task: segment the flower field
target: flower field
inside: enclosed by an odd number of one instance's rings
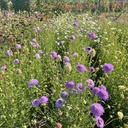
[[[128,51],[128,14],[124,13],[120,17],[116,19],[108,13],[102,13],[99,15],[88,12],[84,13],[76,14],[70,11],[59,15],[58,16],[54,15],[51,17],[44,17],[39,11],[29,14],[25,12],[14,13],[3,10],[0,14],[0,91],[0,128],[128,128]]]

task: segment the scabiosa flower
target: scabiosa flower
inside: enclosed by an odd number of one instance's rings
[[[98,91],[99,93],[100,88],[96,87],[92,88],[92,93],[97,95]]]
[[[28,84],[28,87],[32,87],[33,85],[37,85],[38,84],[38,80],[36,79],[31,79]]]
[[[38,60],[40,57],[40,55],[39,54],[35,54],[35,56]]]
[[[85,50],[88,54],[90,54],[92,50],[92,47],[88,46],[87,47]]]
[[[39,27],[35,27],[37,28],[33,28],[33,31],[37,33],[41,31]]]
[[[73,24],[73,26],[77,26],[76,27],[78,26],[78,22],[76,20]]]
[[[21,45],[19,44],[15,44],[15,48],[20,49],[21,49]]]
[[[4,70],[8,68],[7,67],[4,63],[4,65],[0,67],[0,70]]]
[[[96,116],[100,116],[103,115],[104,111],[104,109],[102,105],[98,103],[95,103],[91,105],[90,110],[92,114]]]
[[[93,88],[94,86],[95,85],[93,80],[91,79],[87,79],[86,81],[87,85],[89,88]]]
[[[49,100],[47,96],[42,96],[39,100],[41,104],[46,104],[48,101]]]
[[[102,128],[104,127],[104,121],[101,117],[97,116],[96,115],[95,119],[97,127]]]
[[[54,52],[50,52],[50,57],[55,58],[57,58],[57,53],[53,51]]]
[[[40,102],[39,99],[34,99],[32,102],[32,106],[39,106]]]
[[[97,38],[97,35],[93,32],[89,32],[88,35],[90,38],[95,39]]]
[[[8,55],[12,55],[12,51],[11,50],[7,50],[5,53],[5,55],[10,56]]]
[[[31,45],[34,47],[39,47],[41,46],[37,43],[32,43]]]
[[[69,95],[68,92],[64,91],[62,91],[61,94],[62,99],[66,99],[68,96]]]
[[[70,53],[74,56],[78,56],[78,53],[74,52]]]
[[[76,67],[76,69],[80,71],[81,72],[85,72],[86,71],[86,67],[84,65],[80,64],[79,63]]]
[[[95,68],[93,67],[91,67],[89,68],[92,73],[95,72]]]
[[[38,50],[38,53],[43,54],[43,51],[42,50]]]
[[[70,59],[68,57],[64,57],[63,60],[63,61],[68,62],[70,62]]]
[[[98,88],[106,90],[106,86],[102,85]]]
[[[32,39],[32,42],[35,43],[36,43],[36,39]]]
[[[19,59],[15,59],[13,62],[16,64],[18,64],[20,62]]]
[[[60,41],[59,44],[62,45],[66,42],[63,41]]]
[[[98,97],[102,100],[107,100],[109,97],[108,92],[106,90],[102,89],[100,89],[97,94]]]
[[[70,40],[75,40],[76,38],[73,34],[70,38]]]
[[[64,103],[65,105],[65,103],[64,99],[60,98],[55,102],[55,106],[58,108],[61,108]]]
[[[76,86],[76,90],[79,92],[83,92],[85,87],[82,83],[78,83]]]
[[[104,73],[109,73],[113,71],[114,70],[114,66],[112,64],[108,63],[104,64],[102,67],[102,71],[103,69]]]
[[[67,81],[66,84],[66,88],[71,89],[73,88],[75,84],[74,81],[70,80],[71,81]]]

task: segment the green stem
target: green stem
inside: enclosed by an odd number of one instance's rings
[[[107,126],[107,125],[115,120],[119,119],[118,118],[114,118],[116,119],[113,119],[103,126]]]

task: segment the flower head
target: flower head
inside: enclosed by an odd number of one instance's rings
[[[97,35],[93,32],[89,32],[88,35],[90,38],[95,39],[97,38]]]
[[[4,65],[0,67],[0,70],[4,70],[8,68],[7,67],[4,63]]]
[[[35,43],[36,43],[36,39],[32,39],[32,42]]]
[[[62,99],[66,99],[68,96],[69,95],[68,92],[64,91],[62,91],[61,94]]]
[[[109,73],[113,71],[114,70],[114,66],[112,64],[108,63],[107,63],[102,66],[102,70],[106,73]]]
[[[85,88],[85,87],[82,83],[78,83],[76,86],[77,93],[78,92],[83,92]]]
[[[49,100],[47,96],[43,96],[39,99],[41,104],[46,104],[48,101]]]
[[[90,110],[92,114],[96,116],[100,116],[103,115],[104,111],[104,109],[102,105],[98,103],[95,103],[91,105]]]
[[[124,116],[122,112],[118,111],[117,114],[120,120],[122,120],[123,116]]]
[[[89,68],[92,73],[95,72],[95,68],[93,67],[91,67]]]
[[[32,102],[32,106],[39,106],[40,102],[39,99],[34,99]]]
[[[68,62],[70,62],[70,59],[68,57],[64,57],[63,60],[63,61]]]
[[[38,50],[38,53],[42,54],[44,52],[42,50]]]
[[[37,33],[41,31],[39,27],[35,27],[37,28],[33,28],[33,31]]]
[[[97,95],[98,91],[99,93],[100,88],[96,87],[92,88],[92,93]]]
[[[104,127],[104,121],[101,117],[97,116],[96,117],[95,119],[97,127],[102,128]]]
[[[21,45],[19,44],[15,44],[15,48],[20,49],[21,49]]]
[[[36,79],[31,79],[28,84],[28,87],[32,87],[33,85],[37,85],[38,84],[38,80]]]
[[[55,51],[51,52],[50,53],[50,57],[55,58],[57,58],[57,52],[53,52]]]
[[[75,84],[74,81],[70,80],[71,81],[67,81],[66,84],[66,88],[71,89],[73,88]]]
[[[5,52],[6,53],[4,54],[8,56],[13,54],[11,50],[8,50]]]
[[[55,102],[55,106],[58,108],[61,108],[64,103],[65,105],[65,103],[64,99],[60,98]]]
[[[75,40],[76,38],[73,34],[70,38],[70,40]]]
[[[20,62],[19,59],[15,59],[13,62],[16,64],[18,64]]]
[[[73,24],[73,26],[77,26],[76,27],[78,26],[78,22],[76,20]]]
[[[85,72],[86,71],[86,67],[84,65],[80,64],[79,63],[76,67],[76,69],[80,71],[81,72]]]
[[[92,50],[92,47],[88,46],[87,46],[85,50],[88,54],[90,54]]]
[[[106,90],[102,89],[100,89],[97,94],[98,97],[102,100],[107,100],[109,97],[108,92]]]
[[[74,56],[78,56],[78,53],[74,52],[70,53]]]
[[[102,85],[98,88],[106,90],[106,86]]]
[[[89,88],[93,88],[94,86],[95,85],[93,80],[91,79],[87,79],[86,81],[87,85]]]
[[[39,54],[35,54],[35,58],[39,59],[40,57],[40,55]]]
[[[32,43],[31,45],[34,47],[39,47],[41,46],[37,43]]]

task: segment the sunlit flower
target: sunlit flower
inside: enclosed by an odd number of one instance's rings
[[[70,40],[75,40],[76,38],[73,34],[70,38]]]
[[[54,52],[54,51],[50,53],[50,57],[55,58],[57,58],[57,52]]]
[[[64,99],[60,98],[55,102],[55,106],[58,108],[61,108],[64,103],[65,105],[65,103]]]
[[[70,59],[68,57],[64,57],[63,60],[63,61],[68,62],[70,62]]]
[[[97,127],[102,128],[104,128],[104,121],[101,117],[97,116],[96,115],[95,119]]]
[[[106,90],[102,89],[100,89],[97,94],[98,97],[102,100],[107,100],[109,97],[108,92]]]
[[[102,70],[106,73],[109,73],[113,71],[114,70],[114,66],[112,64],[108,63],[107,63],[102,66]]]
[[[92,93],[97,95],[97,93],[98,93],[100,89],[98,87],[94,87],[93,89],[92,87]]]
[[[21,49],[21,45],[19,44],[15,44],[15,48],[20,49]]]
[[[36,79],[31,79],[28,84],[28,87],[32,87],[33,85],[37,85],[38,84],[38,80]]]
[[[8,56],[13,54],[11,50],[8,50],[5,52],[6,53],[4,54]]]
[[[85,72],[86,71],[86,67],[84,65],[80,64],[79,63],[76,67],[76,69],[80,71],[81,72]]]
[[[39,99],[34,99],[32,102],[32,106],[39,106],[40,102]]]
[[[41,104],[46,104],[48,101],[49,100],[47,96],[42,96],[39,100]]]
[[[97,37],[97,36],[94,32],[90,32],[89,34],[88,32],[88,36],[93,39],[96,39]]]
[[[120,120],[122,120],[123,116],[124,116],[122,112],[118,111],[117,114]]]
[[[91,67],[89,68],[92,73],[95,72],[95,68],[93,67]]]
[[[78,22],[76,20],[73,24],[73,26],[78,26]]]
[[[35,54],[35,56],[38,60],[40,57],[40,55],[39,54]]]
[[[74,81],[70,80],[71,81],[67,81],[66,84],[66,88],[71,89],[73,88],[75,84]]]
[[[95,85],[93,80],[91,79],[87,79],[86,81],[87,85],[89,88],[93,88],[94,86]]]
[[[82,83],[78,83],[76,86],[76,90],[79,92],[83,92],[85,88],[85,87]]]
[[[62,99],[66,99],[68,96],[69,95],[68,92],[64,91],[62,91],[61,94]]]
[[[20,63],[19,59],[15,59],[13,62],[16,64]]]
[[[4,70],[8,68],[7,67],[4,63],[4,65],[0,67],[0,70]]]

